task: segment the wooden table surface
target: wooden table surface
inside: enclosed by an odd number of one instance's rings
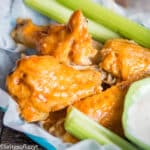
[[[25,149],[21,148],[20,150],[27,150],[27,148],[25,147],[29,146],[29,150],[44,150],[43,148],[38,145],[26,136],[23,134],[19,132],[13,130],[7,127],[4,127],[3,123],[2,122],[3,117],[4,113],[0,111],[0,150],[6,150],[4,149],[11,150],[15,150],[15,148],[9,149],[6,147],[5,148],[5,144],[6,146],[10,144],[11,145],[17,146],[17,145],[19,146],[20,145],[24,146],[22,145],[27,145],[23,148]],[[35,149],[30,149],[30,146],[33,146],[34,148]]]

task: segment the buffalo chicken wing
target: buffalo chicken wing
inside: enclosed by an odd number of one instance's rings
[[[95,60],[96,62],[98,52],[97,50],[93,48],[93,44],[92,39],[88,32],[87,23],[87,21],[80,11],[75,11],[77,12],[74,12],[69,21],[67,25],[56,25],[40,26],[34,25],[31,21],[26,19],[24,20],[19,19],[16,27],[12,33],[12,37],[13,37],[15,41],[26,45],[28,47],[34,48],[38,50],[41,55],[51,55],[57,58],[59,61],[64,62],[68,64],[71,63],[81,65],[91,65]]]
[[[100,53],[101,53],[101,57],[100,68],[104,69],[105,71],[110,73],[114,76],[118,77],[121,80],[127,80],[131,78],[133,76],[139,75],[148,72],[149,74],[150,70],[150,50],[142,47],[131,41],[123,39],[113,39],[115,40],[111,40],[107,41]]]
[[[129,84],[128,82],[123,82],[111,87],[104,91],[90,97],[84,99],[80,101],[75,103],[73,106],[74,106],[89,117],[107,128],[122,136],[123,136],[123,130],[121,120],[123,110],[124,98],[125,95],[128,88]]]
[[[77,70],[70,67],[66,65],[60,63],[58,60],[51,56],[26,56],[19,61],[16,68],[14,72],[10,74],[7,78],[7,87],[10,94],[15,98],[18,103],[20,107],[21,115],[24,119],[30,122],[35,121],[43,120],[47,117],[50,112],[62,109],[71,104],[81,99],[91,95],[95,94],[101,90],[101,80],[100,73],[94,70],[86,69],[88,70]]]

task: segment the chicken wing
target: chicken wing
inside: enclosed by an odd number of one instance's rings
[[[122,113],[123,111],[124,97],[128,88],[129,84],[128,82],[124,81],[125,82],[116,85],[100,93],[84,99],[72,105],[74,106],[82,112],[84,113],[92,119],[109,129],[122,136],[123,136],[123,130],[121,122]]]
[[[115,40],[110,40],[107,42],[106,43],[100,53],[101,57],[101,59],[100,68],[101,68],[122,80],[128,80],[131,76],[135,76],[145,72],[150,72],[150,49],[147,49],[142,47],[131,41],[130,41],[123,39],[113,39]]]
[[[59,61],[67,63],[71,63],[81,65],[91,65],[97,58],[98,52],[93,46],[91,37],[88,32],[87,26],[87,22],[85,18],[80,11],[75,11],[71,17],[67,25],[58,25],[38,26],[34,25],[31,21],[32,20],[18,20],[17,25],[13,32],[12,31],[12,36],[16,42],[18,42],[24,44],[29,47],[37,49],[41,55],[50,55],[55,56]]]
[[[14,72],[10,74],[7,78],[7,87],[10,94],[15,98],[18,103],[20,107],[21,115],[24,119],[30,122],[33,121],[37,121],[45,119],[48,115],[49,112],[58,110],[62,109],[71,104],[81,99],[96,93],[101,90],[101,77],[100,73],[94,70],[86,69],[88,70],[77,70],[70,67],[61,63],[55,58],[51,56],[36,56],[27,56],[21,59],[18,63],[16,68]]]

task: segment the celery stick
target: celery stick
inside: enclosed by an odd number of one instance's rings
[[[72,107],[71,107],[68,112],[67,115],[65,122],[65,128],[69,133],[82,140],[83,139],[94,139],[99,143],[103,145],[106,144],[114,144],[118,146],[121,150],[137,150],[136,148],[126,141],[117,135],[113,133],[104,127],[100,125],[94,121],[90,119],[82,113],[76,109]]]
[[[60,4],[54,0],[24,0],[25,4],[26,4],[30,7],[36,10],[40,13],[47,16],[48,17],[60,23],[64,23],[68,22],[68,21],[70,17],[73,12],[73,11]],[[88,28],[90,33],[92,34],[93,38],[101,42],[103,42],[109,39],[115,38],[119,37],[119,35],[113,32],[109,29],[105,28],[104,26],[97,23],[89,19],[88,20]]]
[[[32,8],[33,9],[34,9],[40,13],[56,21],[61,23],[65,23],[67,22],[69,18],[72,13],[72,11],[59,4],[60,3],[56,2],[56,0],[24,0],[25,4]]]
[[[122,36],[135,41],[143,46],[150,48],[150,30],[149,30],[138,24],[116,13],[112,11],[107,9],[102,6],[95,3],[90,0],[57,0],[57,1],[70,8],[74,10],[78,9],[82,10],[86,17],[87,17],[95,21],[96,22],[101,24],[117,33],[121,34]]]
[[[113,32],[109,30],[103,26],[95,22],[90,19],[86,19],[88,20],[88,28],[89,32],[95,40],[99,41],[103,43],[107,40],[117,38],[121,37],[120,36],[120,35]]]

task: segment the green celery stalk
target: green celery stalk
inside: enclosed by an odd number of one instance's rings
[[[59,3],[55,0],[24,0],[25,4],[32,8],[33,9],[44,15],[45,15],[50,18],[60,23],[67,23],[70,17],[73,12],[73,11],[67,8]],[[115,33],[109,29],[108,29],[102,25],[99,24],[89,19],[88,20],[88,27],[89,31],[95,40],[97,40],[101,42],[104,42],[109,39],[118,38],[119,36],[119,35]]]
[[[102,6],[97,4],[90,0],[56,0],[71,9],[75,10],[79,9],[83,11],[84,15],[89,18],[100,24],[101,24],[117,33],[118,33],[124,37],[135,41],[143,46],[150,48],[150,30],[124,17]]]
[[[65,125],[64,123],[65,128],[69,133],[82,140],[83,139],[93,139],[97,141],[99,143],[103,145],[106,144],[114,144],[118,146],[121,150],[137,150],[136,148],[126,141],[117,135],[113,133],[104,127],[100,125],[96,122],[92,120],[82,113],[73,107],[71,107],[68,112],[65,121]]]

